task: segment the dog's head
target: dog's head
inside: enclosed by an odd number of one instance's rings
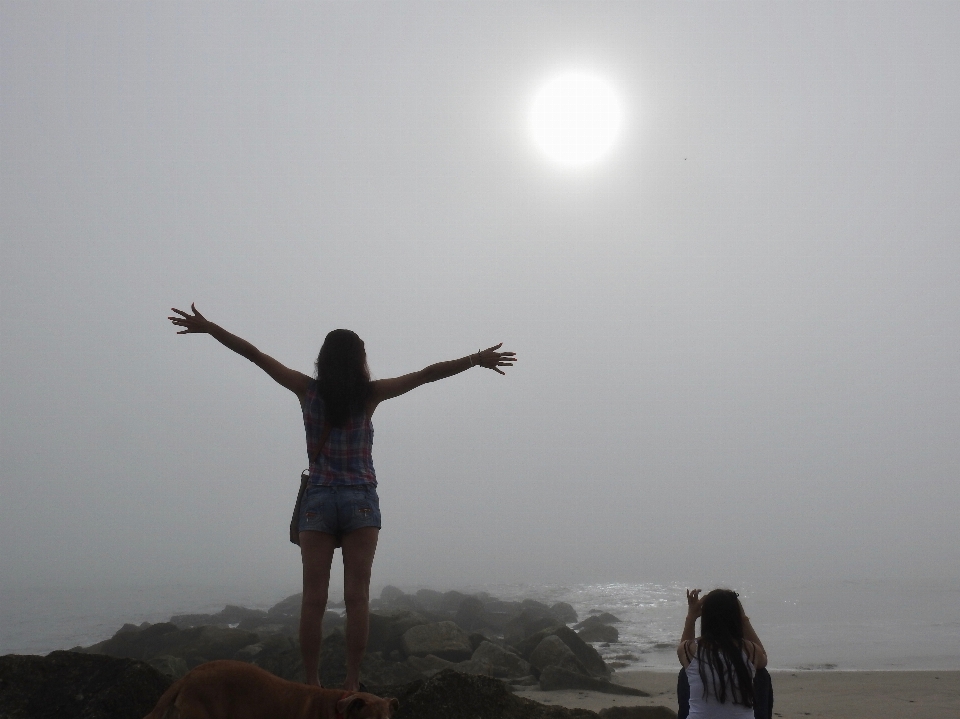
[[[381,698],[369,693],[359,692],[345,697],[337,702],[337,709],[338,717],[345,719],[390,719],[398,709],[399,703],[396,698]]]

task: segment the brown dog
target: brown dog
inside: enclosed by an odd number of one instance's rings
[[[385,699],[366,693],[326,689],[281,679],[254,665],[240,661],[218,660],[197,666],[176,682],[164,693],[153,710],[145,719],[390,719],[400,704],[396,698]]]

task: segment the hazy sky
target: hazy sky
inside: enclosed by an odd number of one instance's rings
[[[4,583],[297,581],[300,557],[285,535],[306,451],[296,397],[208,337],[175,335],[167,310],[190,305],[288,365],[309,373],[325,332],[347,326],[364,338],[375,377],[390,377],[502,341],[522,359],[504,378],[480,369],[418,390],[377,409],[375,456],[384,522],[373,581],[451,587],[463,582],[732,579],[780,576],[930,577],[960,573],[960,3],[163,3],[1,2],[0,7],[0,576]],[[590,69],[620,92],[626,113],[622,135],[608,159],[587,170],[561,170],[541,158],[527,133],[527,110],[538,86],[562,69]]]

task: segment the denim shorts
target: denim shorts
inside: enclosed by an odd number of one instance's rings
[[[330,485],[308,484],[304,492],[299,519],[299,531],[320,531],[340,537],[356,529],[367,527],[381,528],[381,516],[378,496],[374,485]]]

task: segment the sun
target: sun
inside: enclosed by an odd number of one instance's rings
[[[622,125],[622,108],[617,94],[611,84],[601,77],[588,72],[575,71],[557,75],[544,84],[535,95],[530,109],[530,129],[535,145],[551,160],[564,166],[582,166],[592,164],[605,156],[616,141]]]

